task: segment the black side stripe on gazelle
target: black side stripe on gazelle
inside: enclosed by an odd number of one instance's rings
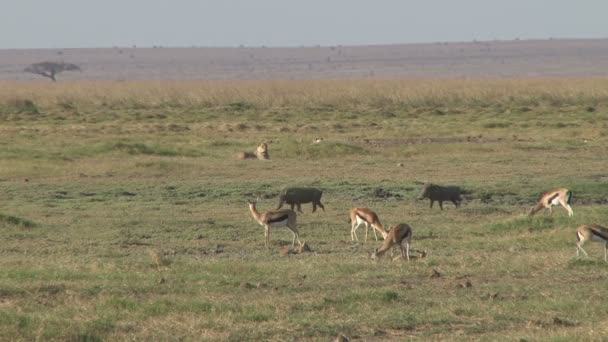
[[[601,231],[593,227],[591,227],[590,231],[591,231],[593,235],[597,236],[605,240],[608,240],[608,236],[607,236]]]
[[[556,192],[554,195],[547,199],[547,202],[548,204],[552,202],[555,198],[559,196],[559,193]]]
[[[272,218],[268,220],[268,223],[275,223],[283,221],[287,219],[288,217],[288,215],[287,214],[274,218]]]

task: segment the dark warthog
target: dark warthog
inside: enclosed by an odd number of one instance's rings
[[[316,210],[317,205],[324,210],[324,206],[320,201],[322,195],[322,191],[318,189],[314,188],[308,188],[293,187],[289,188],[286,188],[282,190],[279,196],[279,204],[277,210],[281,208],[285,202],[290,205],[292,210],[294,209],[294,205],[297,205],[297,210],[302,213],[301,206],[302,203],[308,203],[312,202],[313,206],[313,214]]]
[[[462,200],[461,197],[462,190],[460,187],[452,186],[442,186],[429,183],[426,183],[423,188],[421,193],[419,199],[430,198],[430,208],[432,208],[435,201],[438,201],[440,207],[443,211],[443,207],[442,205],[443,201],[452,201],[457,208]]]

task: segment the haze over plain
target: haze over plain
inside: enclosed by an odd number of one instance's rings
[[[444,1],[326,1],[314,0],[306,2],[273,0],[249,1],[203,1],[185,0],[175,3],[136,0],[127,2],[112,0],[96,3],[86,3],[73,0],[59,0],[51,3],[26,0],[6,4],[0,14],[0,26],[6,34],[0,35],[0,80],[38,79],[36,75],[23,73],[24,66],[45,60],[72,62],[82,66],[83,73],[63,73],[59,79],[96,79],[113,80],[136,79],[301,79],[338,78],[454,77],[575,76],[605,75],[608,65],[607,24],[602,15],[608,8],[608,3],[600,1],[573,2],[557,0],[495,2],[467,0],[456,3]]]

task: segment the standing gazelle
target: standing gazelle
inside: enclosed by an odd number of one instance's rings
[[[380,231],[383,238],[386,238],[387,234],[380,221],[376,213],[367,208],[351,208],[349,215],[349,223],[351,223],[351,240],[359,240],[356,234],[356,230],[360,224],[364,223],[366,229],[365,242],[367,242],[368,231],[368,227],[370,224],[373,229],[376,242],[378,239],[376,234],[376,230]]]
[[[254,201],[248,200],[250,211],[255,220],[265,227],[265,245],[267,249],[270,239],[270,226],[285,226],[293,232],[292,248],[294,247],[296,238],[300,244],[299,233],[296,224],[296,213],[290,209],[285,209],[272,211],[268,211],[261,213],[256,209],[256,202]]]
[[[590,241],[604,242],[605,261],[608,262],[608,228],[594,224],[589,225],[582,225],[577,228],[577,256],[580,256],[580,250],[587,256],[588,256],[587,252],[582,248],[585,242]]]
[[[409,262],[410,260],[410,247],[412,236],[412,228],[407,224],[402,223],[395,226],[391,228],[388,234],[385,239],[381,248],[374,251],[371,256],[372,260],[382,256],[388,250],[396,245],[399,245],[401,252],[402,257],[406,257]]]
[[[532,216],[537,212],[545,208],[549,209],[549,212],[552,213],[552,206],[560,204],[568,211],[568,216],[573,216],[573,211],[570,205],[571,201],[572,193],[570,190],[563,188],[558,188],[545,193],[540,197],[536,205],[529,212],[528,216]]]

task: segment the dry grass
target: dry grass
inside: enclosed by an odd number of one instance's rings
[[[67,81],[54,84],[47,82],[0,82],[0,104],[9,105],[22,100],[29,100],[42,107],[96,106],[126,108],[136,107],[147,108],[167,106],[190,106],[219,107],[232,106],[237,110],[253,106],[257,108],[334,106],[341,108],[350,108],[358,106],[382,107],[407,105],[414,106],[436,106],[440,109],[452,106],[476,106],[509,104],[530,105],[547,105],[551,106],[586,103],[591,105],[608,100],[608,78],[538,78],[534,79],[409,80],[350,80],[288,81],[213,81],[209,82],[193,81]]]
[[[574,227],[582,223],[605,223],[608,212],[605,206],[608,112],[605,79],[414,81],[224,82],[116,82],[2,83],[0,105],[7,120],[0,121],[0,239],[0,340],[256,340],[329,340],[341,332],[355,340],[477,340],[600,339],[607,334],[603,324],[607,278],[600,244],[589,244],[590,258],[576,258]],[[272,229],[270,250],[264,248],[264,232],[248,214],[246,199],[276,193],[287,184],[322,187],[325,210],[312,214],[307,203],[298,217],[298,229],[314,253],[279,255],[280,248],[292,241],[286,228]],[[413,248],[429,250],[427,257],[407,263],[387,260],[373,264],[367,257],[381,242],[352,243],[346,216],[352,206],[368,206],[376,211],[386,226],[404,222],[414,227]],[[428,202],[416,201],[423,180],[459,186],[471,191],[461,208],[428,209]],[[523,217],[540,193],[558,185],[574,190],[574,218],[558,207],[553,216]],[[270,140],[270,161],[234,159],[236,151],[251,150],[265,139]],[[276,198],[259,201],[260,211],[276,207]],[[311,144],[314,136],[324,137],[324,143]]]

